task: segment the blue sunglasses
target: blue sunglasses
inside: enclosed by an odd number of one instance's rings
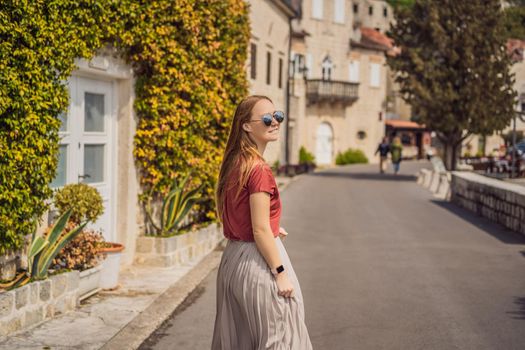
[[[276,111],[272,114],[273,113],[266,113],[261,116],[261,119],[253,120],[248,121],[250,122],[262,120],[266,126],[270,126],[272,122],[272,118],[275,118],[278,123],[282,123],[284,119],[284,112],[280,111]]]

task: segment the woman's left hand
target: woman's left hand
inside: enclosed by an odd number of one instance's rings
[[[283,227],[280,227],[279,230],[279,237],[282,239],[284,239],[288,234]]]

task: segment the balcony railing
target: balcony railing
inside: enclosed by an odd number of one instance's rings
[[[316,79],[307,80],[307,89],[306,96],[309,104],[312,104],[320,102],[330,102],[328,103],[340,102],[345,105],[349,105],[355,102],[358,98],[358,87],[359,83],[354,83],[342,81],[339,81]]]

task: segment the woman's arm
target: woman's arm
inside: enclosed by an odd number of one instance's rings
[[[270,194],[266,192],[255,192],[250,195],[250,206],[252,226],[255,242],[258,249],[270,268],[274,269],[282,264],[280,255],[271,229],[269,217],[270,211]],[[275,276],[278,290],[278,295],[286,297],[294,297],[294,288],[291,282],[288,278],[287,271],[285,266],[285,270]]]
[[[270,216],[270,194],[266,192],[257,192],[250,195],[250,206],[252,227],[255,241],[258,248],[270,268],[275,268],[282,264],[281,260],[272,230],[271,230],[269,218]]]

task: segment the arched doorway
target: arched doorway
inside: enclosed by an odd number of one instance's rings
[[[324,122],[319,125],[317,129],[316,140],[316,162],[318,165],[325,164],[332,164],[333,138],[333,133],[330,124]]]

